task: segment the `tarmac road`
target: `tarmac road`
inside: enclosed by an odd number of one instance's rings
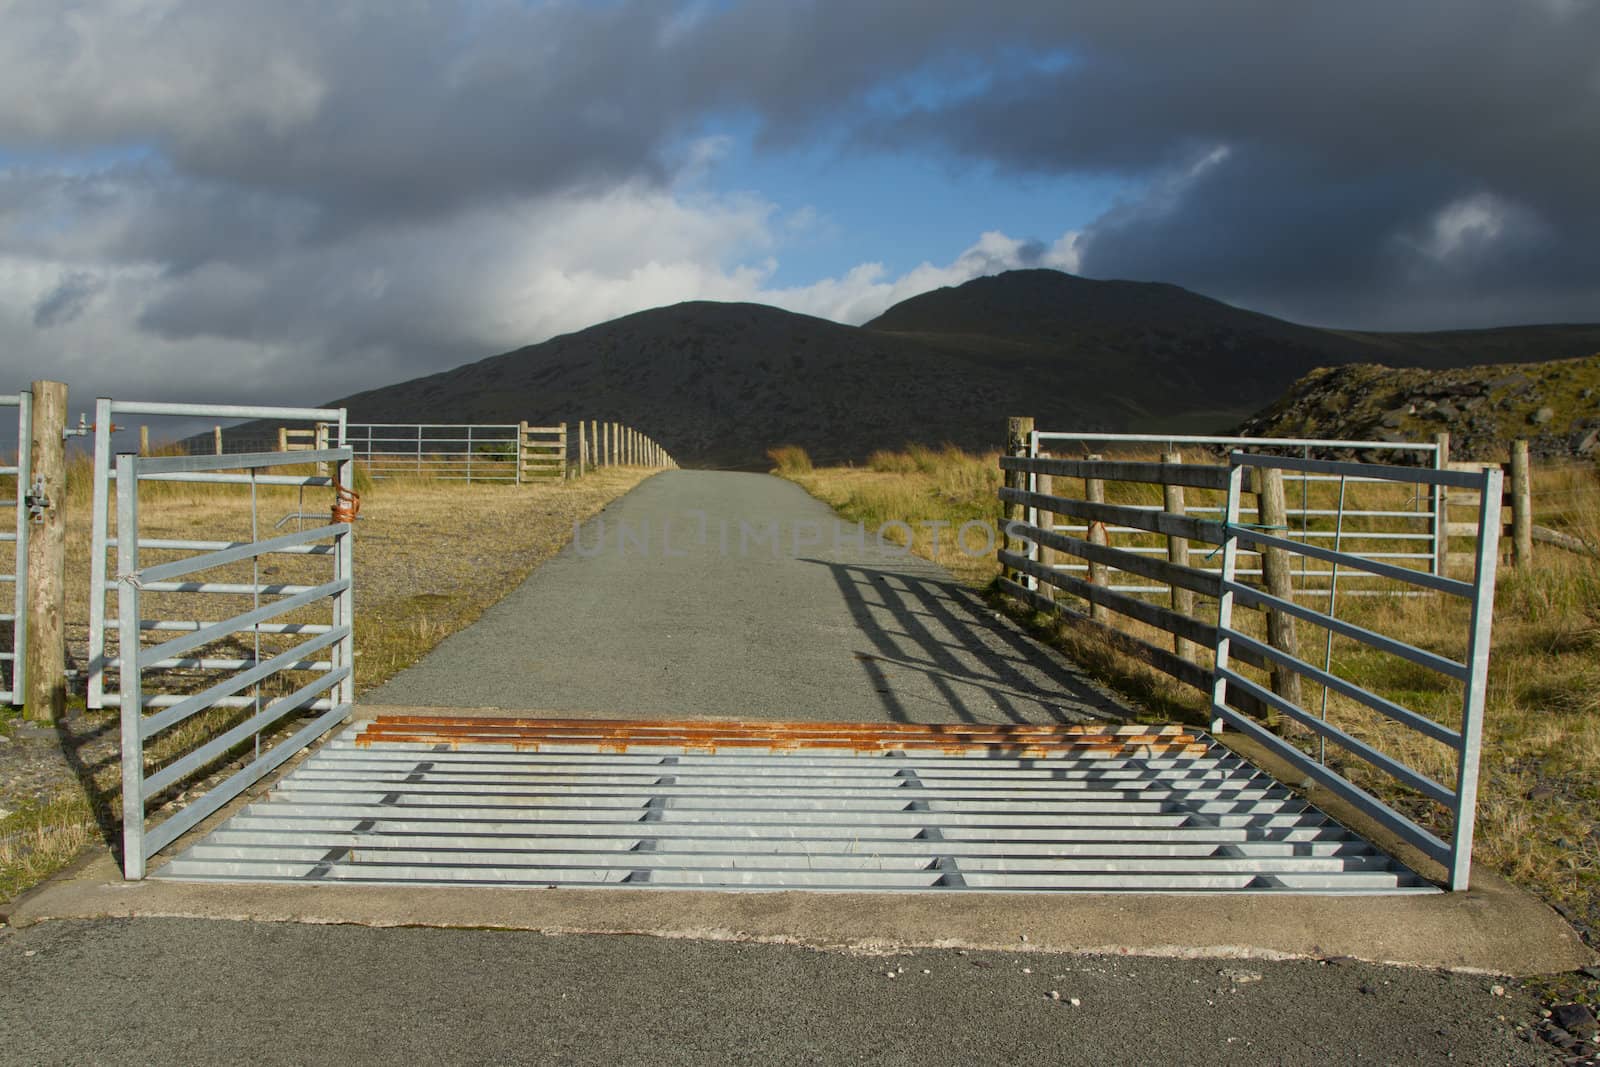
[[[644,482],[589,523],[571,544],[487,613],[362,701],[379,705],[575,710],[655,717],[724,716],[777,719],[930,722],[1055,722],[1126,713],[1078,668],[1018,635],[938,566],[908,555],[883,551],[794,484],[758,473],[666,471]]]
[[[1509,982],[1497,997],[1493,978],[1348,963],[1173,960],[931,950],[896,956],[855,956],[788,946],[684,941],[624,936],[551,936],[522,932],[139,919],[49,923],[0,933],[0,1064],[165,1063],[341,1064],[468,1063],[615,1064],[1140,1064],[1545,1063],[1553,1060],[1551,1046],[1515,1035],[1515,1024],[1537,1024],[1537,1005]]]

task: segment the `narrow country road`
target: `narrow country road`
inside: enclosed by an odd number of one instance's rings
[[[380,705],[525,708],[654,717],[729,716],[774,719],[926,722],[1045,723],[1124,713],[1075,667],[1000,623],[982,602],[934,564],[878,545],[792,483],[756,473],[668,471],[641,484],[585,527],[574,542],[470,627],[448,639],[431,655],[362,699]]]

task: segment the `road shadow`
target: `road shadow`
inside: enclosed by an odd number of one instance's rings
[[[902,568],[806,558],[800,561],[829,569],[854,624],[868,645],[854,653],[891,721],[908,723],[945,721],[944,712],[962,722],[1067,723],[1132,719],[1133,712],[1065,661],[999,621],[981,600],[954,580]],[[911,674],[908,685],[895,679]]]

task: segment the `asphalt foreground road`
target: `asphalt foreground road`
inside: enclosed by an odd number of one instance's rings
[[[0,1063],[618,1063],[1229,1063],[1561,1063],[1561,1053],[1537,1036],[1540,1005],[1526,984],[1488,976],[1337,960],[1183,959],[1037,952],[1020,931],[990,940],[1013,951],[875,947],[872,952],[676,937],[147,917],[59,919],[0,930]],[[1078,669],[1020,637],[936,567],[835,538],[832,513],[791,485],[760,475],[672,472],[651,479],[607,510],[603,548],[597,524],[474,625],[368,698],[371,703],[610,712],[633,716],[739,715],[748,717],[925,721],[1058,721],[1116,712],[1116,704]],[[776,523],[779,544],[741,544],[739,521],[759,531]],[[1158,924],[1176,898],[1130,898]],[[1205,910],[1208,898],[1198,894],[1178,906]],[[1281,901],[1285,922],[1295,923],[1292,898]],[[1040,907],[1072,907],[1064,895]]]
[[[48,923],[0,935],[0,1059],[17,1065],[126,1062],[388,1065],[392,1063],[941,1064],[1550,1063],[1549,1046],[1515,1036],[1515,1024],[1538,1022],[1534,1001],[1512,988],[1496,997],[1493,978],[1348,963],[1172,960],[930,949],[898,955],[853,955],[786,946],[698,942],[622,936],[546,936],[502,931],[402,929],[136,919]]]

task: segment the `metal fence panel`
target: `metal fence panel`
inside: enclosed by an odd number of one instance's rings
[[[1497,467],[1474,473],[1264,456],[1237,452],[1231,454],[1226,536],[1223,545],[1212,710],[1214,732],[1228,726],[1248,734],[1319,785],[1331,791],[1443,865],[1450,888],[1463,891],[1469,885],[1479,761],[1491,633],[1503,476]],[[1336,478],[1375,478],[1429,487],[1430,492],[1447,487],[1476,494],[1479,513],[1475,570],[1469,582],[1377,562],[1353,552],[1302,544],[1268,534],[1240,520],[1244,472],[1250,468],[1288,470]],[[1467,660],[1460,662],[1336,618],[1338,582],[1329,585],[1326,610],[1277,598],[1239,582],[1237,566],[1241,543],[1317,556],[1336,573],[1348,567],[1431,593],[1459,597],[1471,604]],[[1329,722],[1325,706],[1320,714],[1299,706],[1230,667],[1236,644],[1360,702],[1396,727],[1422,734],[1453,749],[1457,765],[1454,781],[1445,785]],[[1460,727],[1454,730],[1415,711],[1374,695],[1331,668],[1333,634],[1464,683]],[[1328,652],[1321,667],[1252,639],[1232,627],[1235,599],[1257,607],[1285,612],[1328,631]],[[1325,764],[1325,746],[1330,743],[1403,786],[1446,807],[1453,830],[1448,841]],[[1234,707],[1240,693],[1279,712],[1318,738],[1319,758],[1313,758]]]
[[[0,542],[12,545],[13,563],[10,573],[0,574],[0,584],[8,583],[12,586],[11,613],[0,615],[0,623],[4,624],[5,644],[0,647],[0,663],[5,667],[0,673],[0,701],[20,706],[25,700],[26,682],[26,657],[27,565],[29,520],[27,502],[32,480],[30,447],[32,394],[25,391],[17,394],[0,396],[0,407],[15,407],[17,411],[18,445],[15,463],[0,467],[0,475],[14,478],[13,531],[0,533]]]
[[[515,483],[518,479],[519,427],[515,424],[407,424],[353,423],[348,426],[348,441],[356,458],[374,479],[410,476],[450,481]]]
[[[122,744],[124,876],[142,879],[150,857],[349,715],[353,700],[352,525],[337,521],[294,533],[234,543],[140,537],[140,486],[173,480],[206,483],[221,468],[242,470],[244,478],[260,480],[262,470],[318,462],[337,464],[337,478],[278,474],[273,484],[348,485],[353,472],[349,448],[224,456],[117,457],[115,475],[96,484],[97,496],[108,496],[115,480],[116,538],[100,538],[117,549],[118,659],[101,663],[119,670]],[[219,621],[146,619],[146,594],[173,590],[194,594],[249,592],[253,606]],[[149,826],[146,811],[149,801],[254,740],[255,752],[247,763],[164,821]],[[328,580],[308,587],[261,582],[259,561],[281,554],[328,558],[332,568]],[[181,691],[167,692],[162,680],[174,666],[211,672],[217,680],[198,690],[192,676]],[[204,655],[209,646],[237,635],[252,635],[255,649],[249,658]],[[201,571],[250,562],[251,583],[196,581]],[[262,750],[263,735],[291,715],[308,711],[314,716],[287,737]],[[151,562],[141,559],[141,549],[194,552],[176,560]],[[322,606],[328,611],[328,623],[293,622],[289,616]],[[263,633],[300,641],[275,653],[262,649]],[[160,737],[162,765],[150,770],[151,743]],[[251,488],[251,531],[259,530],[258,499]],[[146,645],[147,634],[177,634]],[[224,714],[209,720],[202,717],[218,708]],[[187,736],[168,733],[186,724]]]

